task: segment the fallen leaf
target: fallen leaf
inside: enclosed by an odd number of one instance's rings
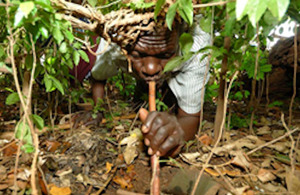
[[[72,173],[72,168],[68,168],[67,166],[67,168],[60,170],[59,170],[54,174],[60,177],[62,177],[71,173]]]
[[[250,188],[249,186],[242,186],[244,187],[236,188],[235,191],[238,195],[242,195],[246,190]]]
[[[0,190],[4,190],[8,188],[10,186],[7,184],[0,184]]]
[[[271,125],[271,122],[263,116],[262,116],[260,120],[260,124],[267,126],[267,125]]]
[[[260,169],[258,172],[257,176],[262,183],[266,183],[266,182],[275,180],[276,179],[276,175],[275,177],[273,173],[272,175],[272,172],[266,169]]]
[[[141,130],[137,128],[134,129],[134,130],[130,132],[130,136],[126,137],[122,140],[121,139],[120,145],[124,145],[127,144],[132,145],[133,143],[143,139],[143,136]]]
[[[59,143],[61,142],[55,141],[51,141],[47,140],[45,141],[46,149],[47,151],[51,152],[55,152],[61,144]]]
[[[49,191],[50,195],[68,195],[72,193],[71,189],[68,187],[58,187],[53,184],[49,184]]]
[[[193,163],[197,162],[197,158],[200,157],[201,153],[197,152],[193,153],[181,153],[180,155],[183,159]]]
[[[212,129],[214,127],[214,123],[208,122],[206,121],[203,126],[203,129]]]
[[[240,167],[241,167],[246,170],[246,169],[250,167],[251,164],[248,161],[245,155],[240,151],[238,151],[237,153],[236,151],[236,156],[234,158],[231,163]]]
[[[239,170],[226,170],[228,169],[224,170],[224,172],[228,175],[232,177],[240,176],[241,175],[241,171]]]
[[[132,163],[131,165],[127,167],[126,173],[129,173],[134,171],[134,165]]]
[[[113,166],[113,164],[107,161],[106,164],[106,173],[105,174],[109,173],[111,170]]]
[[[23,181],[27,181],[29,178],[31,174],[31,171],[28,169],[23,169],[25,170],[21,171],[17,174],[17,178],[23,180]]]
[[[300,191],[300,178],[295,175],[290,171],[292,170],[287,170],[286,173],[286,181],[288,192],[298,194]]]
[[[256,135],[261,135],[270,134],[270,127],[266,125],[257,129]]]
[[[244,192],[245,195],[255,195],[254,191],[250,190],[246,190],[248,191]]]
[[[261,166],[265,168],[269,168],[271,164],[271,159],[269,158],[265,159],[264,160],[261,164]]]
[[[283,192],[281,193],[279,194],[285,194],[283,193],[288,191],[282,186],[278,186],[274,185],[269,182],[265,184],[262,184],[260,187],[260,188],[266,190],[270,192]]]
[[[289,151],[289,150],[291,143],[289,142],[279,142],[266,146],[269,148],[271,148],[283,153],[288,153]]]
[[[205,168],[205,171],[209,174],[216,177],[220,176],[220,174],[216,171],[210,168]],[[224,174],[223,173],[223,175],[224,175]]]
[[[212,137],[211,137],[206,134],[203,135],[199,138],[198,139],[201,143],[207,146],[211,145],[213,141]]]
[[[114,182],[121,186],[121,188],[126,189],[124,188],[130,189],[134,186],[130,183],[130,180],[127,180],[122,177],[117,176],[116,175],[113,179]]]
[[[125,162],[127,163],[125,164],[131,164],[137,155],[138,155],[137,150],[137,146],[135,145],[127,145],[123,153]]]
[[[3,156],[11,156],[17,153],[18,145],[17,146],[16,142],[12,142],[7,144],[3,147],[6,147],[3,151]],[[9,145],[8,147],[5,146]]]

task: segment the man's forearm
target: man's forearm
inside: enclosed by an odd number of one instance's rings
[[[185,141],[188,141],[195,138],[195,134],[196,134],[198,130],[199,124],[200,119],[199,118],[200,112],[193,114],[189,114],[185,112],[179,108],[177,116],[177,119],[178,121],[185,133]]]

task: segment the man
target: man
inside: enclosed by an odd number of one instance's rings
[[[201,99],[201,91],[204,86],[203,80],[208,60],[207,58],[201,60],[203,54],[197,54],[177,68],[172,75],[167,81],[170,88],[177,99],[178,107],[176,117],[166,112],[151,112],[147,117],[142,128],[145,138],[145,145],[149,146],[148,152],[149,156],[155,153],[160,156],[173,156],[179,153],[185,141],[193,139],[198,128],[199,122]],[[157,29],[151,33],[146,32],[140,35],[132,49],[127,52],[132,63],[133,69],[135,74],[146,82],[153,81],[159,82],[164,79],[163,70],[168,61],[175,56],[180,54],[180,50],[178,42],[182,30],[180,25],[176,25],[171,32],[165,27]],[[126,67],[127,63],[126,58],[120,53],[120,49],[115,45],[110,45],[106,52],[98,56],[91,72],[93,82],[92,87],[93,100],[96,104],[98,98],[104,98],[104,88],[106,79],[116,74],[119,67]],[[210,43],[210,36],[201,30],[197,22],[189,31],[194,38],[194,42],[191,51],[197,51]],[[106,44],[102,39],[97,51],[103,50]]]

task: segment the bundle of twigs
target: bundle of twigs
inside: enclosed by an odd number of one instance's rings
[[[146,10],[142,13],[137,13],[130,9],[121,9],[116,11],[112,11],[105,15],[99,12],[87,5],[85,6],[65,1],[66,0],[52,0],[54,6],[60,9],[63,14],[63,18],[71,22],[72,26],[75,28],[79,28],[95,32],[100,36],[104,38],[108,43],[114,42],[121,46],[122,49],[127,49],[135,43],[137,38],[141,32],[151,32],[158,27],[159,22],[153,20],[154,14],[153,9]],[[84,17],[88,19],[91,23],[87,23],[79,19],[74,15]],[[168,6],[167,4],[164,6]]]

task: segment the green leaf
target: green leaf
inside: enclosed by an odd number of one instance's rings
[[[46,88],[46,92],[50,92],[56,89],[55,88],[54,86],[53,88],[53,82],[47,74],[44,76],[44,81]]]
[[[67,46],[66,42],[62,42],[62,43],[59,48],[59,51],[62,53],[66,53],[67,51]]]
[[[28,2],[24,2],[20,3],[19,8],[20,6],[20,9],[23,13],[26,18],[27,18],[30,13],[34,8],[35,6],[33,1],[26,1]]]
[[[74,36],[70,31],[66,30],[65,29],[64,33],[66,37],[70,42],[71,44],[74,40]]]
[[[48,0],[35,0],[35,4],[38,5],[39,5],[44,9],[49,12],[52,12],[54,10],[52,6],[51,5],[50,1]]]
[[[6,65],[4,62],[0,62],[0,67],[4,67],[5,68],[11,73],[13,72],[12,68],[7,66]]]
[[[180,0],[179,2],[178,11],[180,15],[189,26],[191,26],[193,22],[193,5],[192,0]]]
[[[78,50],[79,53],[81,57],[84,61],[88,63],[89,62],[89,58],[85,51],[81,50]]]
[[[24,153],[33,153],[35,149],[33,145],[34,144],[27,143],[25,144],[20,148],[26,152]]]
[[[33,56],[31,55],[27,55],[25,59],[25,66],[27,70],[30,70],[32,68],[33,64]]]
[[[64,95],[64,90],[62,84],[61,85],[60,81],[53,77],[49,75],[50,79],[53,81],[53,85]]]
[[[39,31],[44,38],[47,39],[49,38],[49,34],[47,29],[43,26],[40,26]]]
[[[39,116],[35,114],[32,114],[31,117],[35,125],[36,125],[38,129],[42,130],[44,127],[44,122],[43,118],[42,118]]]
[[[23,122],[24,121],[19,121],[16,126],[15,131],[15,136],[18,140],[19,139],[23,140],[27,134],[28,135],[31,136],[30,129],[27,123],[25,123],[25,126]]]
[[[225,26],[225,33],[224,31],[226,37],[227,36],[231,36],[232,34],[232,29],[234,28],[235,22],[235,18],[233,17],[231,17],[226,21]]]
[[[5,51],[3,47],[0,47],[0,58],[5,55],[6,52]]]
[[[21,11],[20,7],[19,7],[16,12],[16,13],[14,17],[14,27],[16,27],[20,25],[24,17],[24,13]]]
[[[158,0],[155,7],[154,13],[154,17],[155,21],[158,15],[162,9],[164,4],[165,4],[165,0]]]
[[[95,7],[97,3],[97,0],[88,0],[88,3],[93,7]]]
[[[177,56],[175,57],[168,61],[169,62],[165,65],[164,70],[163,72],[167,72],[172,70],[179,66],[183,61],[183,56]]]
[[[249,19],[253,27],[256,27],[256,24],[260,19],[266,10],[267,8],[267,4],[266,0],[251,0],[251,6],[249,6],[248,13]],[[248,6],[247,7],[248,9]]]
[[[247,14],[247,10],[245,9],[248,2],[248,0],[236,0],[236,16],[237,20],[241,20],[243,17],[244,16]]]
[[[208,33],[212,32],[211,31],[211,29],[212,21],[211,14],[210,14],[206,17],[201,17],[199,22],[200,24],[201,29],[205,32]]]
[[[179,39],[179,43],[181,50],[183,54],[184,55],[190,52],[191,49],[193,44],[193,38],[191,34],[187,33],[183,33],[180,37]]]
[[[53,34],[54,38],[57,42],[59,45],[61,43],[64,38],[63,35],[60,30],[59,26],[55,25],[53,30]]]
[[[18,103],[20,100],[19,96],[17,92],[14,92],[9,95],[8,96],[6,99],[5,103],[7,104],[5,105],[12,105]]]
[[[178,3],[177,2],[175,3],[169,7],[169,8],[166,15],[166,19],[167,25],[170,30],[172,30],[172,25],[176,14],[176,10],[178,6]]]
[[[76,50],[74,50],[73,53],[73,60],[75,65],[78,65],[80,60],[80,55],[78,51]]]
[[[286,12],[290,2],[290,0],[269,0],[267,4],[268,5],[268,9],[270,10],[274,17],[275,17],[279,20],[283,17]],[[298,13],[299,15],[299,12]]]

